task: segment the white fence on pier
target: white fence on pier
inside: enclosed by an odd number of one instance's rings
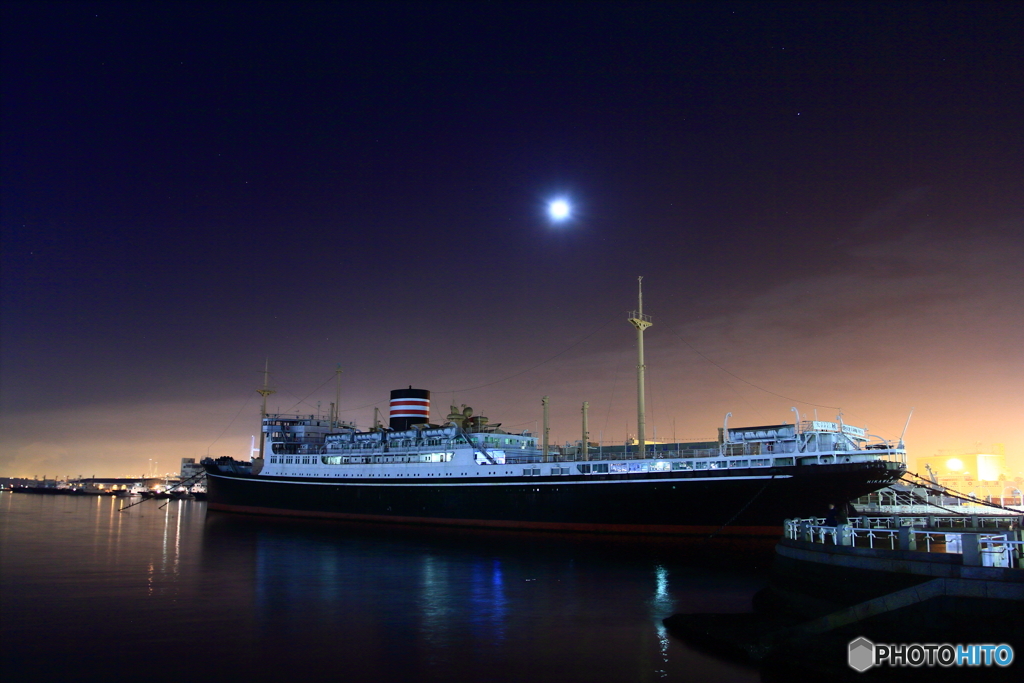
[[[787,539],[847,547],[961,554],[965,565],[1012,568],[1024,568],[1024,542],[1021,538],[1020,517],[1000,517],[980,516],[975,518],[869,517],[851,518],[850,523],[827,527],[824,518],[792,519],[785,521],[784,534]],[[992,526],[991,531],[983,530],[983,526]]]

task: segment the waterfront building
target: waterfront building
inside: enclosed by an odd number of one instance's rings
[[[1021,490],[1024,486],[1024,476],[1007,470],[1005,450],[1002,444],[994,444],[988,452],[967,452],[955,450],[941,451],[935,455],[916,458],[917,473],[945,487],[979,499],[1015,505],[1021,505]]]

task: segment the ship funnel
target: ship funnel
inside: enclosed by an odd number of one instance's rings
[[[408,430],[412,425],[429,423],[430,414],[430,392],[426,390],[414,389],[410,385],[408,389],[391,390],[389,424],[390,430],[401,431]]]

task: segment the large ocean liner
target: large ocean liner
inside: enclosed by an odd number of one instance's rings
[[[644,392],[643,331],[652,323],[642,311],[642,297],[639,309],[629,315],[638,335],[638,438],[614,447],[590,442],[584,403],[582,439],[564,448],[552,449],[547,442],[547,400],[543,399],[544,425],[543,433],[507,432],[466,406],[452,407],[445,420],[431,424],[429,391],[411,388],[391,391],[389,422],[364,431],[338,419],[335,405],[327,416],[266,413],[267,382],[261,390],[264,402],[260,454],[247,463],[225,458],[206,460],[209,508],[233,512],[412,524],[638,534],[691,535],[695,534],[776,535],[786,518],[812,514],[882,488],[899,478],[906,469],[906,453],[902,438],[895,444],[842,421],[802,420],[796,409],[792,423],[730,428],[727,414],[716,441],[648,444],[644,432]]]

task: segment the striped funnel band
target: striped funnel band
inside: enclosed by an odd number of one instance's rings
[[[426,398],[393,398],[390,402],[390,418],[401,418],[405,417],[429,419],[430,413],[430,399]]]

